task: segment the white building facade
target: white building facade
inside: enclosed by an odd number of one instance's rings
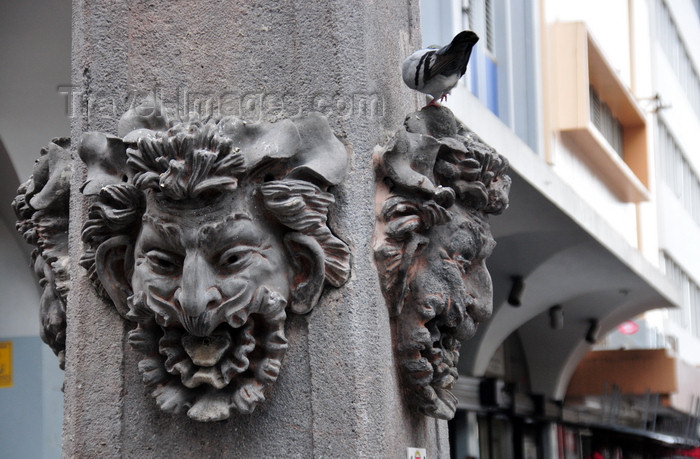
[[[461,360],[461,412],[453,423],[453,457],[586,457],[596,450],[639,457],[658,451],[691,446],[698,441],[697,420],[700,396],[698,321],[700,317],[698,215],[700,211],[698,87],[700,15],[697,0],[562,1],[448,0],[421,2],[424,45],[445,44],[458,30],[474,29],[481,37],[466,77],[445,103],[473,130],[511,160],[513,180],[510,210],[492,222],[498,246],[488,264],[494,280],[494,315],[473,340],[463,345]],[[653,350],[663,349],[674,369],[663,380],[643,382],[641,395],[628,381],[595,375],[581,360],[591,349],[645,349],[641,362],[642,377],[628,375],[638,381],[655,372]],[[509,304],[508,297],[516,277],[525,283],[518,307]],[[621,354],[604,354],[614,368],[621,368]],[[503,389],[502,399],[483,396]],[[616,416],[602,416],[616,406]]]

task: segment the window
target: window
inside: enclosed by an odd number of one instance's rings
[[[669,255],[662,251],[661,254],[661,265],[663,270],[666,275],[680,290],[682,294],[682,303],[680,309],[668,309],[669,318],[674,321],[677,325],[691,333],[695,337],[700,339],[700,287],[688,275]]]
[[[460,30],[474,30],[481,39],[472,52],[466,76],[459,84],[475,96],[534,151],[539,153],[542,137],[541,89],[539,79],[539,55],[538,2],[513,2],[506,0],[421,0],[421,25],[424,45],[447,44]],[[456,95],[449,103],[456,102]]]
[[[482,37],[485,46],[489,53],[495,54],[494,33],[494,21],[493,0],[462,0],[463,22],[465,29],[473,30]]]
[[[665,182],[695,221],[700,226],[700,180],[685,155],[664,123],[661,117],[657,117],[656,132],[656,151],[658,155],[660,175],[660,179]]]
[[[582,22],[554,23],[551,58],[554,75],[554,83],[551,95],[556,112],[554,127],[577,147],[575,152],[581,156],[622,202],[638,202],[648,200],[648,159],[645,117],[630,91],[621,81]]]
[[[618,155],[623,156],[623,132],[621,123],[615,118],[607,104],[601,100],[593,86],[589,86],[590,117],[593,124],[608,142]]]
[[[655,0],[656,37],[678,79],[681,86],[685,92],[692,107],[699,119],[700,117],[700,78],[690,59],[686,46],[681,37],[664,0]],[[696,7],[699,2],[695,1]]]
[[[470,61],[470,78],[472,82],[471,91],[484,102],[487,107],[495,114],[499,116],[499,96],[498,92],[499,80],[498,63],[495,56],[494,21],[494,0],[462,0],[462,15],[463,29],[472,30],[479,35],[482,47],[477,47]]]

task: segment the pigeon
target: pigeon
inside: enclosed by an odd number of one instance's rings
[[[480,38],[472,31],[462,31],[454,37],[451,43],[441,48],[435,46],[419,50],[410,55],[403,63],[402,68],[403,79],[407,86],[420,92],[431,95],[433,99],[428,105],[438,105],[437,100],[444,101],[460,79],[465,73],[472,49]]]

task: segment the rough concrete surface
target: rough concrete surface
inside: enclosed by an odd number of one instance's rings
[[[268,398],[252,415],[238,415],[219,423],[198,423],[183,416],[166,415],[159,410],[139,377],[134,353],[126,344],[127,323],[92,291],[83,269],[74,264],[68,314],[64,456],[74,457],[405,457],[407,446],[427,448],[428,458],[449,456],[446,423],[415,414],[405,404],[393,355],[388,310],[381,294],[371,244],[376,218],[372,148],[385,141],[422,100],[401,83],[400,62],[419,45],[418,0],[360,1],[231,1],[183,2],[76,0],[73,7],[74,144],[83,132],[97,130],[116,133],[118,119],[131,102],[155,90],[170,111],[183,114],[191,110],[235,115],[255,121],[272,121],[312,110],[322,111],[350,152],[350,167],[346,180],[332,190],[338,200],[329,220],[332,230],[350,246],[353,256],[351,280],[340,289],[327,289],[316,308],[306,316],[290,314],[287,324],[288,348],[279,378]],[[86,170],[75,160],[71,206],[70,253],[75,261],[81,252],[80,233],[88,205],[78,190]],[[375,110],[366,108],[374,100]]]

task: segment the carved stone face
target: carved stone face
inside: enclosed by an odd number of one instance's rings
[[[71,168],[69,147],[71,141],[65,137],[53,140],[41,153],[35,164],[31,177],[19,187],[17,195],[12,205],[18,219],[16,228],[28,244],[33,245],[32,264],[42,290],[39,307],[41,324],[40,335],[43,341],[50,346],[59,359],[59,365],[63,369],[65,365],[66,327],[66,301],[70,283],[68,247],[68,215]]]
[[[162,408],[175,411],[188,407],[188,415],[197,420],[209,421],[228,418],[231,406],[242,412],[251,412],[257,403],[264,398],[263,389],[277,377],[287,342],[284,336],[285,309],[291,290],[292,269],[287,259],[283,243],[264,219],[255,218],[246,208],[246,200],[236,199],[237,192],[204,207],[200,200],[174,203],[149,197],[141,228],[134,247],[134,268],[131,280],[133,291],[141,293],[130,297],[130,314],[141,324],[131,335],[131,341],[146,340],[156,352],[149,353],[140,366],[144,379],[150,376],[143,368],[158,368],[159,382],[170,388],[155,399]]]
[[[239,328],[250,313],[246,307],[255,299],[257,281],[264,280],[266,286],[286,299],[290,294],[290,272],[282,244],[262,220],[253,218],[248,212],[238,212],[225,206],[188,209],[180,206],[176,213],[152,200],[147,207],[140,233],[136,241],[134,259],[133,290],[146,293],[148,309],[154,314],[159,325],[166,327],[181,326],[192,336],[207,336],[223,323]]]
[[[507,207],[510,179],[505,173],[508,161],[462,125],[446,107],[428,107],[407,116],[403,125],[383,148],[377,150],[377,208],[379,219],[375,236],[375,253],[382,290],[392,317],[397,358],[408,394],[407,402],[425,415],[442,419],[453,419],[458,401],[450,391],[458,377],[457,364],[461,342],[473,337],[479,324],[490,317],[492,310],[492,283],[485,262],[495,245],[488,222],[488,215],[501,213]]]
[[[235,117],[160,123],[144,122],[136,109],[126,113],[120,122],[120,138],[93,132],[84,135],[78,153],[87,166],[87,180],[81,190],[87,196],[97,196],[81,234],[87,250],[81,260],[97,290],[110,300],[123,317],[137,324],[129,334],[130,345],[143,356],[137,367],[161,410],[171,413],[185,412],[196,421],[217,421],[229,418],[232,412],[249,413],[266,397],[267,389],[277,379],[287,344],[284,329],[287,310],[304,315],[317,304],[325,283],[337,287],[346,282],[350,273],[350,249],[327,227],[327,215],[335,199],[326,189],[342,180],[347,160],[345,147],[333,134],[326,120],[317,114],[271,123],[248,123]]]
[[[430,230],[428,245],[417,259],[412,268],[409,296],[402,312],[398,327],[398,335],[401,342],[400,351],[404,374],[411,384],[421,388],[421,396],[431,403],[425,403],[422,408],[427,414],[442,418],[451,418],[456,408],[456,399],[449,391],[457,378],[457,364],[461,342],[474,336],[479,323],[489,318],[492,311],[492,283],[485,262],[495,245],[487,225],[468,215],[454,212],[452,220]]]
[[[436,313],[439,317],[438,326],[458,340],[466,340],[474,335],[478,324],[489,317],[492,311],[492,282],[485,262],[496,244],[487,225],[482,225],[474,219],[455,213],[453,220],[432,230],[431,242],[425,253],[426,267],[418,272],[413,282],[418,287],[417,292],[431,292],[424,296],[440,298],[443,305]]]

